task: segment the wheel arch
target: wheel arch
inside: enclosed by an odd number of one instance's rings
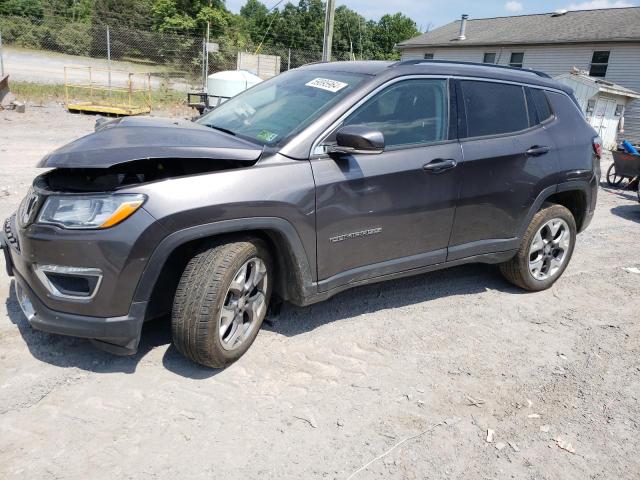
[[[587,194],[582,189],[574,189],[572,190],[559,191],[549,196],[544,202],[547,203],[557,204],[565,207],[571,212],[576,223],[576,227],[578,232],[582,231],[582,227],[588,211],[588,205]]]
[[[564,206],[570,210],[575,219],[578,233],[582,231],[587,227],[590,216],[589,213],[593,202],[592,191],[594,187],[591,182],[579,180],[565,182],[547,187],[541,191],[532,205],[518,233],[518,238],[522,238],[534,215],[542,208],[545,203],[552,203]]]
[[[295,304],[304,304],[305,299],[316,293],[312,272],[304,246],[295,228],[286,220],[276,217],[257,217],[229,220],[191,227],[174,232],[163,239],[154,250],[138,283],[134,296],[134,301],[149,301],[146,318],[154,318],[170,311],[173,296],[167,293],[175,291],[181,273],[194,252],[205,242],[218,241],[222,242],[240,238],[254,237],[264,241],[272,254],[276,270],[274,292],[283,299]]]

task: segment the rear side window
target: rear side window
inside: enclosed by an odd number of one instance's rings
[[[552,116],[552,111],[551,111],[548,99],[544,91],[539,89],[532,89],[530,90],[532,99],[533,99],[534,107],[537,113],[537,117],[538,123],[543,122],[548,119]]]
[[[461,83],[463,99],[467,122],[467,137],[473,137],[509,133],[523,130],[529,127],[529,121],[524,90],[522,86],[490,82],[462,80]]]

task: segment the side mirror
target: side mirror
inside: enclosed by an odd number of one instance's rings
[[[358,125],[341,127],[336,134],[336,144],[330,148],[330,153],[365,154],[378,154],[383,152],[385,145],[383,133],[379,131],[366,126]]]

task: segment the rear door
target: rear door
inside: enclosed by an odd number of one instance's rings
[[[443,78],[412,78],[394,82],[384,87],[346,117],[340,125],[365,125],[381,131],[385,137],[385,150],[382,154],[320,155],[310,161],[316,183],[318,275],[321,290],[329,290],[339,285],[444,261],[452,225],[459,180],[456,166],[462,159],[458,142],[449,138],[449,81]],[[433,164],[447,161],[448,168],[433,170]],[[330,145],[335,135],[330,135],[322,144]]]
[[[462,125],[460,129],[463,160],[461,167],[462,185],[449,247],[448,261],[480,254],[504,251],[517,247],[518,231],[539,192],[546,187],[553,184],[558,165],[554,142],[544,126],[553,123],[553,117],[544,92],[517,84],[484,80],[458,80],[457,85],[459,109]],[[537,114],[536,101],[540,106],[541,114]]]

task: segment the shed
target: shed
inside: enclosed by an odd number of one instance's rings
[[[617,137],[619,132],[623,134],[624,128],[624,114],[627,104],[640,97],[639,93],[603,79],[589,76],[586,72],[575,69],[571,72],[554,78],[558,81],[573,88],[579,104],[587,120],[598,133],[603,142],[604,149],[613,150],[617,148]]]

